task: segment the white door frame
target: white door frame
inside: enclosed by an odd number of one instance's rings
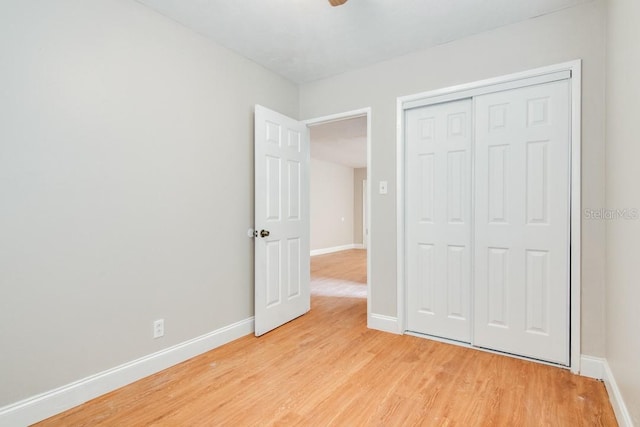
[[[369,199],[368,192],[368,180],[365,178],[362,183],[362,241],[362,245],[363,249],[368,249],[368,236],[367,221],[368,216],[366,207]]]
[[[403,334],[406,330],[406,308],[405,217],[405,144],[404,126],[406,109],[470,97],[547,81],[554,76],[570,75],[571,135],[571,171],[570,279],[570,370],[574,373],[580,373],[581,322],[581,189],[581,60],[567,62],[503,76],[397,98],[397,284],[397,306],[399,329]]]
[[[366,178],[367,186],[367,193],[371,194],[371,156],[371,116],[372,111],[371,107],[368,107],[359,109],[348,111],[301,121],[310,127],[316,125],[324,124],[336,121],[353,118],[366,116],[367,120],[367,139],[366,143],[367,155],[367,174]],[[367,243],[366,264],[367,262],[367,322],[370,323],[371,309],[371,245],[371,219],[371,197],[367,197],[366,205],[362,208],[366,210],[366,220],[367,224],[362,224],[369,232]]]

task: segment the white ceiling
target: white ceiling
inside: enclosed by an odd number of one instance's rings
[[[228,48],[297,83],[308,82],[337,74],[401,55],[586,2],[591,0],[350,0],[343,6],[331,7],[327,0],[137,0],[165,15],[195,30]]]
[[[222,45],[297,83],[309,82],[492,29],[587,2],[592,0],[350,0],[341,7],[330,7],[328,0],[137,0]],[[311,157],[318,159],[338,163],[355,168],[366,167],[366,117],[360,117],[311,127]]]
[[[314,126],[310,127],[311,151],[311,157],[317,159],[340,164],[354,168],[361,168],[367,166],[367,149],[366,145],[367,135],[367,121],[366,116],[347,119]]]

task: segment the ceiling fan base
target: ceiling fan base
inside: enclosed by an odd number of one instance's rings
[[[329,0],[329,2],[331,5],[332,6],[339,6],[344,4],[348,0]]]

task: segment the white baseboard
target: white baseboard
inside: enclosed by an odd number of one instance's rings
[[[326,248],[319,249],[315,249],[310,251],[310,256],[322,255],[341,251],[353,249],[363,249],[363,244],[347,244],[349,245],[344,245]]]
[[[581,355],[580,360],[580,366],[579,375],[600,380],[604,379],[605,371],[604,373],[606,360],[603,358],[585,355]]]
[[[367,328],[373,329],[396,334],[401,334],[401,333],[397,317],[394,317],[377,314],[370,314],[368,317]]]
[[[254,331],[254,318],[251,317],[195,338],[113,368],[50,391],[32,397],[4,407],[0,409],[0,426],[26,426],[45,419],[126,385],[170,367],[251,333]]]
[[[626,406],[609,365],[605,358],[596,357],[585,355],[581,355],[580,360],[580,375],[604,381],[605,386],[618,423],[620,427],[633,427],[630,414]]]
[[[605,359],[604,361],[604,381],[609,397],[612,406],[618,423],[620,427],[633,427],[634,425],[631,419],[630,413],[624,401],[620,390],[608,363]]]

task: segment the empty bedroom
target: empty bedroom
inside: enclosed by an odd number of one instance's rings
[[[640,3],[635,0],[236,0],[7,0],[0,2],[0,412],[1,426],[207,426],[211,425],[462,426],[640,426],[639,250],[640,232],[639,147],[633,125],[640,112]]]

